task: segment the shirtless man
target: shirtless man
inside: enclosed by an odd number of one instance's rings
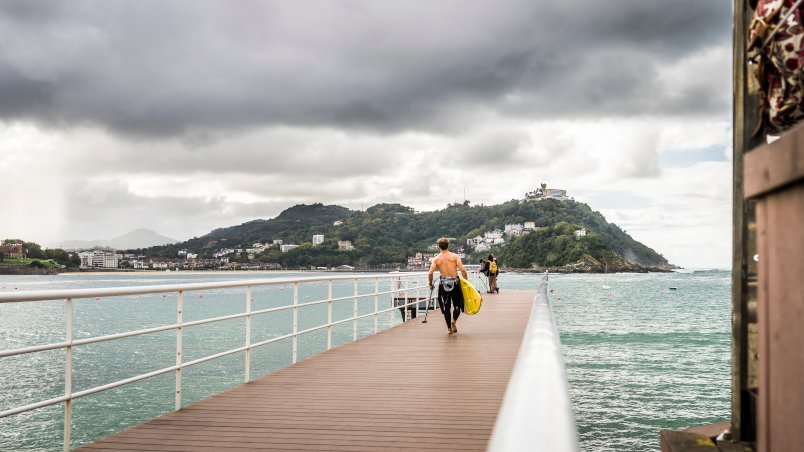
[[[443,236],[437,243],[440,249],[440,254],[433,261],[428,276],[429,285],[431,292],[434,288],[433,281],[434,272],[438,269],[440,273],[439,291],[438,295],[440,308],[445,318],[449,334],[457,333],[457,328],[456,323],[461,311],[463,308],[463,298],[457,271],[459,268],[464,279],[469,279],[460,257],[448,250],[449,240]],[[450,316],[450,305],[452,312],[452,316]]]

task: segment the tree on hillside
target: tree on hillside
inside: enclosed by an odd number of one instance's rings
[[[33,259],[46,259],[45,254],[39,244],[32,242],[24,242],[23,247],[25,250],[27,257]]]

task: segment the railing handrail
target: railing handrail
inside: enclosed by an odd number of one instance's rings
[[[568,388],[559,334],[547,293],[548,276],[546,272],[534,298],[529,320],[517,358],[495,426],[488,450],[493,452],[535,450],[558,452],[579,451],[578,438]]]
[[[80,289],[63,289],[32,291],[21,291],[0,293],[0,303],[40,301],[135,295],[184,291],[192,291],[254,286],[277,285],[284,285],[296,283],[319,282],[333,280],[343,280],[386,279],[397,276],[407,276],[426,275],[426,272],[395,272],[389,273],[366,275],[340,275],[294,278],[252,279],[203,283],[196,283],[123,287]]]
[[[0,418],[60,403],[65,403],[64,436],[64,451],[70,451],[71,403],[74,399],[171,372],[176,372],[176,409],[181,408],[181,377],[182,369],[214,359],[245,351],[244,380],[250,381],[250,353],[252,349],[278,341],[288,339],[293,341],[292,363],[297,361],[297,342],[300,335],[327,328],[327,351],[332,347],[332,326],[354,321],[352,340],[357,340],[357,321],[374,315],[374,333],[378,332],[378,315],[398,309],[405,310],[411,306],[418,310],[420,300],[430,295],[425,278],[428,272],[391,272],[371,275],[331,275],[310,277],[255,279],[216,282],[88,289],[65,289],[0,293],[0,303],[39,301],[52,300],[65,302],[66,332],[64,341],[9,350],[0,350],[0,357],[12,356],[65,348],[65,394],[58,397],[1,411]],[[176,329],[176,364],[160,369],[80,391],[72,391],[72,347],[156,332]],[[177,323],[81,339],[73,339],[74,299],[166,293],[177,292]],[[182,357],[182,331],[186,327],[234,319],[246,318],[246,345],[185,362]],[[245,312],[234,314],[185,322],[182,317],[183,295],[187,292],[224,288],[246,288]],[[251,344],[251,317],[285,309],[294,309],[293,332]],[[293,285],[293,303],[255,311],[251,311],[252,286],[283,285]],[[329,306],[327,323],[303,330],[298,329],[298,308],[325,303]],[[303,303],[299,303],[298,288],[300,284],[326,282],[328,286],[328,295],[326,299]],[[353,316],[339,320],[332,320],[332,303],[354,299]],[[333,297],[333,281],[354,281],[354,291],[351,296]],[[398,304],[392,295],[391,307],[380,309],[378,302],[380,295],[405,293],[404,303]],[[358,315],[358,298],[374,297],[374,308],[372,313]],[[372,292],[359,293],[359,282],[364,280],[375,281]],[[396,285],[388,291],[379,291],[380,279]],[[416,296],[409,296],[412,291]]]

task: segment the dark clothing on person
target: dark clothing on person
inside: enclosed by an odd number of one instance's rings
[[[482,261],[480,265],[479,271],[484,275],[487,277],[489,276],[489,266],[487,262],[486,261]]]
[[[464,302],[462,294],[460,282],[458,277],[452,277],[442,276],[440,280],[438,292],[440,308],[444,316],[448,328],[450,328],[453,321],[457,321],[460,314],[464,307]]]

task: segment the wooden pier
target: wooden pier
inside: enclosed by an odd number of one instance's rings
[[[380,333],[334,349],[156,419],[103,439],[80,450],[194,451],[199,450],[318,450],[341,451],[418,450],[485,450],[487,446],[523,336],[535,292],[510,290],[495,294],[485,294],[482,310],[475,316],[460,316],[457,335],[448,335],[445,321],[439,310],[431,311],[425,324],[418,318]]]

